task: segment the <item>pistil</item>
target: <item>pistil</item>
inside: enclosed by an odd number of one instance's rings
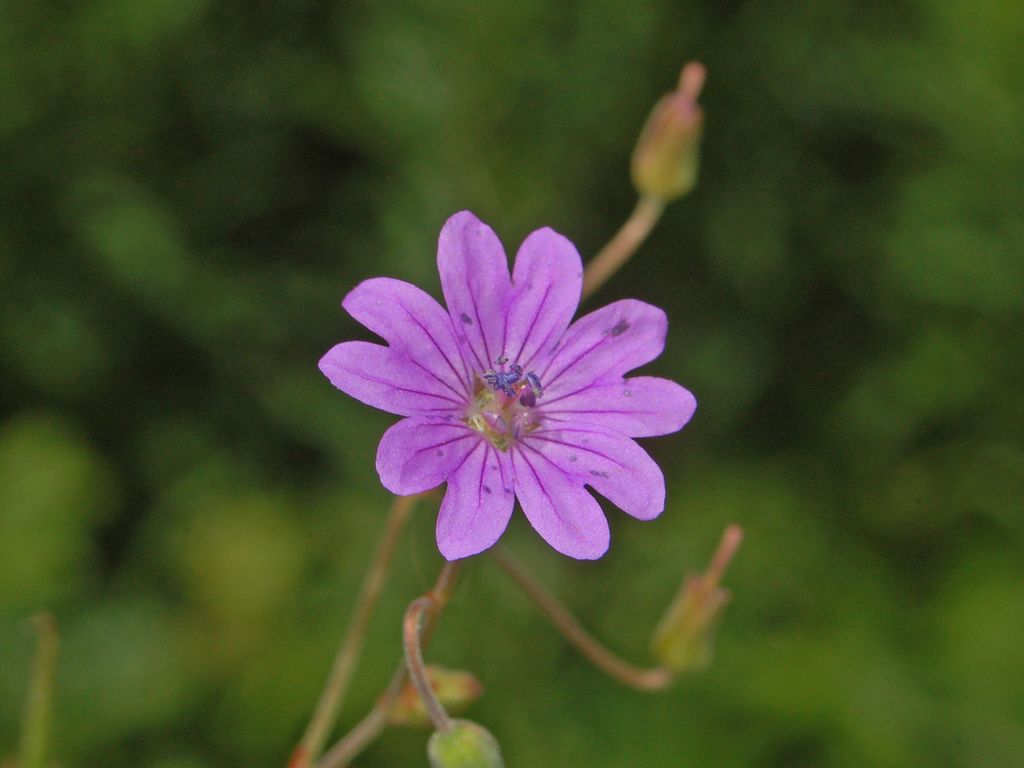
[[[479,375],[475,381],[473,400],[464,417],[464,422],[471,428],[485,436],[497,450],[506,451],[523,435],[539,428],[538,414],[534,409],[542,392],[539,378],[531,372],[523,375],[521,366],[514,364],[509,372],[491,370]],[[503,357],[498,363],[503,368],[506,361]]]

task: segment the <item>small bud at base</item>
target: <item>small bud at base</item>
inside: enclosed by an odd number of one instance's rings
[[[655,655],[664,666],[677,673],[706,669],[712,659],[714,634],[724,609],[730,598],[728,591],[720,588],[709,591],[704,588],[702,576],[693,574],[688,576],[683,587],[669,608],[655,632],[652,644]]]
[[[451,731],[435,731],[430,738],[427,749],[431,768],[505,768],[499,745],[495,738],[483,727],[470,721],[453,719]]]
[[[469,672],[428,665],[426,669],[427,677],[431,687],[438,699],[447,710],[459,712],[482,695],[483,687],[479,680]],[[408,725],[417,726],[428,725],[430,721],[425,707],[414,687],[409,682],[400,692],[388,716],[389,725]]]
[[[728,526],[705,574],[689,574],[655,631],[652,641],[653,652],[664,666],[676,673],[699,670],[709,666],[712,656],[715,631],[732,594],[718,585],[742,540],[742,530],[737,526]]]

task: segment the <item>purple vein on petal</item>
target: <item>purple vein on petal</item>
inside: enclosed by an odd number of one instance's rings
[[[459,464],[459,465],[449,472],[450,476],[454,476],[477,451],[481,446],[484,450],[484,456],[482,461],[477,494],[478,501],[482,495],[483,477],[490,447],[485,441],[482,440],[470,450]],[[480,511],[480,504],[478,503],[477,508],[471,514],[471,520],[476,518]]]
[[[522,363],[524,368],[528,368],[532,367],[533,362],[538,356],[542,356],[544,351],[548,346],[552,336],[561,329],[556,326],[553,326],[538,345],[536,350],[528,360]],[[550,359],[547,363],[550,364]],[[564,330],[562,332],[564,335]]]
[[[468,372],[465,369],[465,361],[460,359],[464,369],[461,375],[456,369],[453,363],[429,329],[404,306],[400,304],[401,308],[409,318],[414,323],[420,328],[429,339],[438,352],[445,361],[455,377],[457,381],[465,385],[469,378]],[[466,396],[467,392],[458,392],[448,385],[461,397]],[[458,344],[456,339],[455,344],[458,350]],[[440,381],[436,374],[433,375]]]
[[[514,492],[514,484],[511,478],[506,478],[504,471],[504,465],[496,449],[494,449],[496,464],[502,483],[502,488],[503,492],[508,493]]]
[[[629,416],[634,415],[638,412],[631,410],[607,409],[603,408],[598,411],[591,409],[567,410],[561,410],[557,409],[550,411],[544,409],[544,417],[545,421],[557,421],[560,423],[567,423],[574,424],[578,423],[578,419],[574,419],[570,416],[585,416],[595,414],[602,415],[607,414]],[[570,418],[564,418],[567,414]]]
[[[485,441],[481,441],[467,457],[465,463],[449,477],[448,489],[440,508],[436,529],[438,544],[443,556],[450,560],[469,556],[480,552],[494,544],[506,528],[514,508],[515,498],[510,489],[508,493],[494,492],[493,484],[504,481],[496,476],[508,457],[500,453]],[[501,478],[506,478],[503,467],[500,471]]]
[[[558,465],[553,462],[542,453],[526,443],[521,444],[522,450],[516,452],[528,466],[538,486],[551,505],[552,510],[561,522],[579,534],[584,535],[582,530],[571,517],[567,518],[563,516],[554,499],[548,491],[539,474],[533,465],[525,455],[525,450],[530,450],[552,467],[554,471],[564,475],[566,474]]]
[[[414,365],[447,389],[460,399],[466,397],[466,394],[458,391],[448,382],[417,360],[410,359],[407,361]]]
[[[454,476],[458,471],[475,452],[478,447],[483,444],[481,440],[481,443],[479,443],[470,450],[469,450],[459,463],[449,471],[449,476]]]
[[[492,450],[491,446],[481,440],[481,443],[484,447],[484,455],[481,464],[480,472],[478,480],[477,496],[478,502],[483,496],[484,477],[490,452]],[[483,504],[479,504],[474,517],[479,514]]]
[[[475,340],[471,340],[467,332],[466,337],[465,346],[468,347],[469,352],[473,359],[470,363],[470,367],[476,366],[479,371],[484,371],[491,367],[482,361],[478,352]],[[480,323],[479,311],[474,301],[471,301],[473,312],[476,318],[476,324]],[[485,336],[481,332],[480,339],[484,346],[486,355],[487,346]]]
[[[476,294],[473,288],[471,276],[468,269],[464,271],[464,287],[476,321],[475,331],[483,345],[484,353],[487,360],[492,360],[485,330],[482,322]],[[463,241],[463,253],[471,252],[474,248],[469,236],[469,227],[463,227],[460,233]],[[468,342],[469,334],[467,333],[467,342],[481,370],[487,370],[490,366],[487,362],[481,360],[475,344]],[[453,326],[456,319],[452,316]]]
[[[581,360],[611,338],[607,335],[603,335],[590,347],[582,352],[569,363],[565,365],[555,374],[549,375],[549,371],[555,360],[555,356],[550,359],[543,374],[541,376],[542,381],[549,385],[558,379],[561,374],[573,367]]]
[[[402,392],[440,399],[453,404],[458,407],[463,406],[462,402],[441,394],[423,391],[407,387],[403,387],[395,384],[390,381],[361,374],[360,378],[370,382],[383,385]]]
[[[484,349],[485,356],[487,361],[492,361],[496,359],[491,353],[489,347],[486,334],[481,320],[479,308],[476,302],[475,296],[472,296],[471,301],[479,333]],[[487,370],[490,366],[489,362],[479,361],[479,356],[477,355],[478,360],[481,366],[481,370]],[[469,282],[467,278],[467,289],[469,286]],[[474,354],[477,352],[474,348]]]
[[[569,409],[554,409],[549,411],[546,407],[543,413],[546,420],[550,419],[555,420],[566,421],[563,417],[567,415],[585,416],[591,414],[604,415],[602,414],[623,415],[637,415],[638,411],[634,410],[606,408],[603,407],[599,409],[591,408]],[[570,419],[567,421],[574,421]]]
[[[590,382],[569,393],[564,393],[549,399],[545,399],[544,404],[544,413],[553,413],[556,411],[549,411],[548,409],[551,405],[569,397],[577,395],[589,389],[594,385]]]
[[[464,440],[479,436],[467,429],[465,433],[456,437],[436,443],[418,449],[411,455],[415,456],[447,446],[457,443]]]
[[[628,469],[628,466],[611,456],[591,447],[577,443],[568,442],[554,438],[542,436],[544,433],[537,432],[528,437],[529,442],[538,441],[546,442],[564,446],[580,452],[586,452],[600,457],[623,469]]]
[[[538,304],[534,315],[527,330],[524,335],[518,351],[511,359],[519,362],[525,367],[529,365],[529,361],[524,362],[520,360],[527,343],[531,336],[536,324],[543,312],[550,296],[553,285],[549,283],[545,289],[544,295]],[[507,321],[506,323],[506,332],[507,330]]]
[[[689,421],[696,409],[696,401],[692,393],[670,380],[656,377],[639,376],[630,378],[601,378],[589,386],[574,386],[575,391],[546,398],[541,411],[543,422],[553,425],[562,423],[609,428],[634,437],[646,437],[670,434],[679,430]]]

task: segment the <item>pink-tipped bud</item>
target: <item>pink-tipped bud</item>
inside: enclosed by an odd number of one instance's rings
[[[428,743],[428,752],[431,768],[505,768],[499,745],[491,733],[478,724],[464,720],[453,720],[451,730],[434,732]]]
[[[428,665],[426,669],[428,681],[435,694],[447,711],[458,713],[482,696],[483,687],[479,680],[471,673],[460,670],[451,670],[440,667]],[[428,725],[430,720],[421,699],[412,684],[407,683],[397,697],[388,717],[389,725]]]
[[[664,666],[678,673],[703,669],[709,665],[713,654],[714,634],[726,606],[731,598],[730,592],[719,586],[719,582],[742,540],[742,530],[734,525],[727,528],[706,572],[702,574],[689,574],[656,629],[652,642],[654,654]]]
[[[688,193],[696,185],[699,163],[699,150],[703,125],[703,110],[697,102],[706,76],[706,69],[698,62],[690,62],[683,68],[677,89],[660,100],[651,113],[642,131],[633,154],[631,168],[634,185],[640,194],[668,202]]]

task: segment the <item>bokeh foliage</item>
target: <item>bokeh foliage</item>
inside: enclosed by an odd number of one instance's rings
[[[281,766],[312,708],[388,500],[373,474],[373,449],[389,419],[333,391],[314,366],[331,343],[364,334],[337,306],[345,291],[368,275],[395,275],[437,291],[433,244],[445,216],[468,207],[494,226],[511,250],[530,229],[551,224],[591,255],[629,212],[628,152],[647,111],[688,57],[708,63],[706,147],[699,190],[671,209],[646,248],[591,304],[631,295],[665,307],[672,322],[666,354],[648,369],[689,385],[701,405],[682,435],[647,442],[669,475],[669,508],[659,521],[643,525],[613,513],[613,551],[596,565],[566,562],[515,519],[509,543],[614,646],[644,659],[648,634],[685,569],[701,565],[726,522],[742,522],[748,539],[728,582],[735,592],[712,670],[661,697],[625,692],[580,661],[484,557],[469,566],[430,656],[475,671],[488,691],[469,714],[496,734],[510,765],[787,766],[1024,765],[1024,558],[1024,137],[1024,5],[994,0],[697,3],[662,0],[484,3],[456,0],[248,3],[231,0],[100,0],[82,4],[0,1],[0,389],[0,753],[13,748],[32,641],[21,621],[42,605],[56,613],[63,629],[55,750],[64,766]],[[398,655],[398,615],[437,570],[430,504],[416,518],[376,621],[344,724],[370,705]],[[373,747],[360,766],[424,764],[425,732],[395,732]]]

